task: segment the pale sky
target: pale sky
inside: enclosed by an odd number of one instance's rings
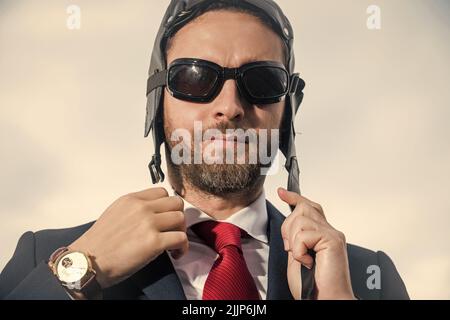
[[[331,224],[346,234],[348,242],[376,250],[383,250],[392,258],[405,282],[411,297],[417,299],[450,299],[450,265],[450,196],[450,147],[449,38],[450,3],[445,0],[333,0],[307,1],[277,0],[294,27],[297,70],[306,81],[305,98],[296,121],[298,134],[296,143],[301,171],[301,189],[305,196],[322,205]],[[0,4],[0,220],[0,270],[10,258],[20,235],[27,231],[75,226],[96,219],[118,196],[151,187],[147,164],[153,152],[151,139],[144,139],[145,87],[153,41],[169,0],[99,1],[2,0]],[[268,178],[265,188],[267,198],[287,214],[288,210],[277,197],[275,188],[286,185],[286,172]],[[66,27],[67,8],[71,3],[81,8],[81,29],[72,31]],[[378,5],[381,10],[381,30],[369,30],[366,25],[368,5]]]

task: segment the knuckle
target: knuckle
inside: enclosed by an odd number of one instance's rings
[[[168,193],[166,189],[162,187],[155,187],[157,188],[153,188],[153,192],[161,197],[168,197]]]
[[[132,193],[128,193],[128,194],[123,195],[118,198],[118,202],[124,203],[128,203],[134,200],[135,198],[133,194]]]
[[[323,207],[319,204],[317,203],[315,204],[319,212],[323,214],[324,212]]]
[[[333,243],[337,246],[335,247],[341,248],[346,246],[346,241],[344,233],[341,232],[337,230],[334,232],[333,233],[334,239]]]
[[[135,211],[139,213],[143,213],[147,211],[148,208],[147,205],[146,201],[140,200],[138,199],[134,199],[129,202],[129,203]]]
[[[119,198],[118,203],[124,211],[131,213],[137,213],[143,210],[144,206],[145,206],[145,202],[137,198],[131,194],[127,194]]]
[[[173,196],[172,198],[172,202],[173,201],[175,205],[178,210],[182,211],[184,207],[184,203],[181,197],[177,196]]]
[[[185,223],[185,216],[183,212],[181,211],[176,211],[175,214],[176,223],[181,224]]]
[[[339,239],[344,243],[346,243],[346,238],[344,233],[340,231],[337,231]]]
[[[302,251],[298,248],[295,248],[293,251],[293,255],[294,259],[299,260],[301,259],[303,255]]]
[[[306,210],[308,206],[307,206],[306,202],[301,202],[297,205],[296,209],[298,208],[297,212],[301,214],[303,214]]]
[[[177,242],[181,244],[184,244],[188,242],[188,238],[186,233],[184,232],[178,232],[177,235]]]

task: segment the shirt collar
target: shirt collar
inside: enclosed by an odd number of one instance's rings
[[[240,210],[224,220],[219,220],[217,221],[227,222],[237,226],[248,233],[252,237],[264,243],[268,243],[267,228],[268,219],[267,214],[266,199],[264,190],[262,190],[260,196],[253,202],[246,207]],[[214,220],[212,217],[194,206],[184,199],[184,210],[186,221],[186,227],[189,228],[195,224],[203,221]]]

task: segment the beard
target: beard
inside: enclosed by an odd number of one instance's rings
[[[256,163],[248,163],[250,148],[248,144],[245,145],[245,163],[215,163],[209,164],[204,162],[192,164],[188,163],[175,164],[172,160],[171,153],[173,148],[178,142],[171,141],[170,137],[172,133],[171,128],[165,127],[166,137],[165,147],[167,163],[182,182],[185,182],[205,193],[220,197],[224,197],[228,194],[239,194],[251,192],[260,184],[264,182],[264,177],[261,173],[262,168],[268,167],[261,164],[258,157]],[[230,127],[225,124],[215,125],[214,129],[219,129],[224,135],[226,129],[238,129]],[[191,140],[190,152],[191,159],[194,159],[194,142]],[[234,159],[237,159],[236,154],[236,150],[234,150],[235,155]],[[202,135],[206,129],[202,131]]]
[[[225,194],[234,194],[241,193],[244,191],[253,190],[262,177],[260,174],[260,166],[257,164],[186,164],[181,166],[181,173],[184,179],[197,188],[204,192],[217,196],[222,196]]]

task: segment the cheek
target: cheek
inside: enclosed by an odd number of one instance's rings
[[[257,126],[261,128],[279,128],[281,124],[284,108],[285,102],[283,101],[278,103],[267,105],[262,108],[258,109],[256,113],[260,123]]]
[[[173,97],[164,89],[164,101],[163,105],[164,111],[164,127],[170,129],[171,132],[175,129],[186,129],[192,131],[194,127],[194,121],[201,121],[200,108],[196,108],[195,104],[188,103]]]

